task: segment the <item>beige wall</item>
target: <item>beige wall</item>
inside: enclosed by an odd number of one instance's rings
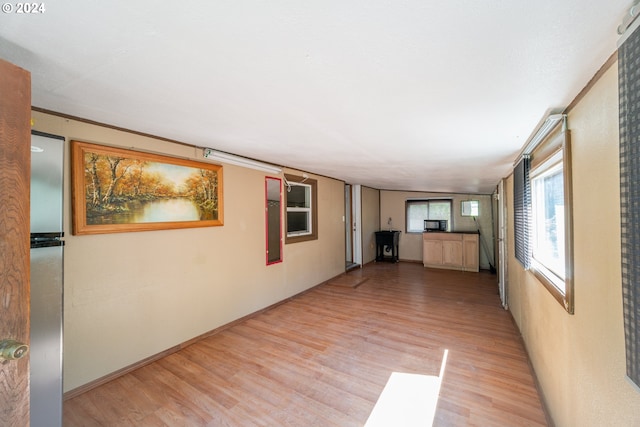
[[[69,167],[66,163],[64,227],[66,231],[64,297],[64,385],[68,391],[298,293],[344,272],[344,182],[316,176],[310,176],[318,180],[319,238],[315,241],[284,245],[283,251],[284,263],[265,266],[264,173],[224,164],[224,226],[218,227],[77,236],[71,234],[70,190]],[[34,112],[34,129],[78,140],[152,151],[200,161],[200,152],[193,148],[84,123]]]
[[[363,264],[374,261],[376,257],[375,232],[380,230],[380,191],[366,187],[362,187],[361,200],[362,198],[362,207],[361,211],[362,221],[362,242]]]
[[[509,237],[509,307],[521,331],[551,414],[557,426],[640,426],[640,392],[625,378],[625,353],[622,308],[619,201],[618,94],[617,64],[614,64],[596,83],[568,115],[568,126],[571,131],[573,156],[573,199],[574,225],[575,315],[569,315],[563,308],[528,271],[524,271],[513,255],[513,239]],[[513,180],[511,176],[507,183],[508,206],[513,207]],[[508,225],[513,224],[512,209],[509,209]]]
[[[453,208],[453,231],[476,231],[479,224],[486,247],[486,251],[493,257],[493,228],[491,195],[448,194],[440,193],[418,192],[388,191],[384,190],[380,192],[380,229],[388,229],[387,221],[391,217],[393,229],[402,231],[399,243],[399,255],[401,260],[422,261],[422,233],[406,233],[406,225],[405,204],[407,200],[412,199],[444,198],[452,200]],[[480,204],[480,215],[475,223],[472,217],[461,217],[461,204],[462,200],[478,200]],[[480,268],[489,269],[489,262],[485,250],[481,246],[480,251]]]

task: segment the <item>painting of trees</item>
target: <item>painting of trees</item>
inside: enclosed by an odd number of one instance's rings
[[[222,225],[222,203],[221,196],[222,170],[221,166],[116,148],[72,141],[74,212],[74,230],[76,217],[80,217],[80,227],[98,227],[95,232],[113,232],[113,228],[131,231],[154,229]]]

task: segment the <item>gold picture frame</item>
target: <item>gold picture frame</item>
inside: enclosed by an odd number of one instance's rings
[[[223,166],[162,155],[73,140],[71,144],[72,214],[73,235],[79,235],[218,226],[223,226]]]

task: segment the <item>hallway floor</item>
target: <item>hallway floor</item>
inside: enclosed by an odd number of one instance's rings
[[[445,351],[448,355],[436,404],[434,426],[546,426],[546,420],[522,342],[509,313],[502,309],[497,291],[496,276],[486,272],[474,273],[427,269],[418,263],[371,263],[332,280],[271,309],[256,315],[153,363],[147,365],[65,402],[64,419],[65,426],[319,426],[364,426],[390,376],[394,373],[438,376]]]

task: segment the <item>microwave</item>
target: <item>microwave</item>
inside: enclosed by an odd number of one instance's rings
[[[439,231],[447,231],[448,225],[448,221],[446,220],[424,220],[424,231],[428,232]]]

